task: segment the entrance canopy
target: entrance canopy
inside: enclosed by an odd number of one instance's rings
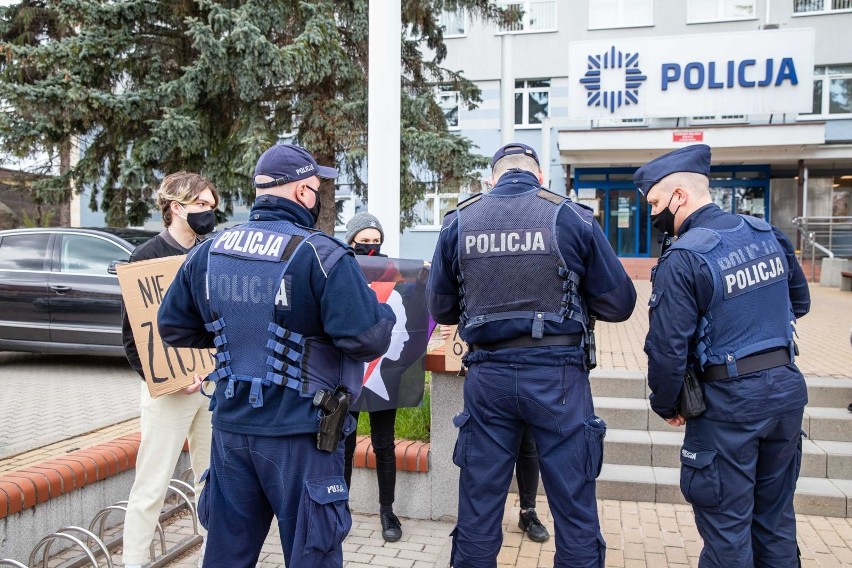
[[[792,124],[693,126],[682,128],[604,128],[576,130],[561,130],[558,135],[558,142],[560,161],[573,167],[616,166],[639,166],[664,153],[694,143],[705,143],[711,147],[713,163],[738,164],[758,163],[794,167],[801,158],[810,166],[823,164],[832,167],[852,167],[852,144],[825,144],[825,122],[799,122]]]

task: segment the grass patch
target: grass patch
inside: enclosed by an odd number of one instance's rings
[[[424,441],[430,441],[431,379],[431,374],[427,372],[423,400],[419,407],[409,408],[401,408],[397,410],[395,425],[395,437],[401,439]],[[358,435],[368,435],[370,431],[369,413],[365,412],[360,412],[357,430]]]

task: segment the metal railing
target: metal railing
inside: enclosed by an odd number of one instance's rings
[[[818,216],[813,217],[797,217],[792,220],[802,238],[802,245],[800,253],[800,259],[809,258],[811,262],[812,281],[815,277],[815,265],[817,259],[828,258],[852,258],[852,216]]]

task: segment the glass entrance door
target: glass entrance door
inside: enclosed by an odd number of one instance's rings
[[[633,168],[577,168],[575,182],[579,202],[592,208],[595,217],[615,252],[621,257],[649,257],[649,239],[650,235],[647,203],[638,191],[632,181]]]
[[[614,251],[620,256],[639,256],[641,249],[642,233],[641,229],[642,221],[645,216],[640,214],[641,208],[636,189],[611,189],[606,192],[607,206],[607,222],[605,232]]]

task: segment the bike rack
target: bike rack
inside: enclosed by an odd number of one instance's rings
[[[39,551],[43,548],[44,550],[42,558],[42,568],[48,568],[48,564],[50,559],[49,554],[50,548],[55,541],[62,539],[71,541],[73,545],[75,545],[83,550],[93,568],[98,568],[98,561],[92,552],[84,542],[77,538],[64,532],[60,528],[60,531],[55,532],[41,539],[37,544],[31,553],[28,562],[31,566],[35,567],[36,559]],[[109,566],[112,566],[111,560],[108,555]]]
[[[170,480],[167,490],[167,500],[170,493],[173,497],[171,507],[160,514],[156,527],[156,533],[150,544],[148,568],[161,568],[203,542],[203,538],[199,533],[199,523],[196,509],[192,499],[195,495],[194,476],[190,467],[178,477]],[[106,560],[106,568],[114,568],[110,550],[123,544],[123,532],[119,531],[112,539],[106,541],[104,533],[107,529],[107,520],[116,511],[127,512],[128,501],[121,501],[99,510],[90,523],[88,529],[72,526],[62,528],[40,540],[31,553],[28,562],[34,568],[47,568],[53,543],[58,540],[70,541],[72,548],[80,548],[85,554],[62,564],[63,568],[80,568],[86,566],[99,568],[98,559],[102,554]],[[185,507],[191,513],[193,533],[190,537],[169,551],[167,547],[163,522]],[[0,567],[28,568],[28,566],[12,559],[0,559]],[[41,564],[35,565],[41,552]],[[79,538],[70,533],[78,533]]]

